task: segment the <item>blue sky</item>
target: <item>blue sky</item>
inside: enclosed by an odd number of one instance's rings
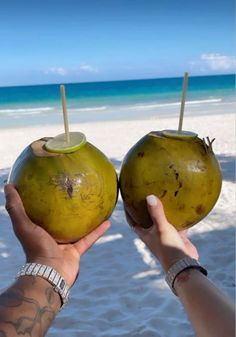
[[[0,86],[50,83],[96,81],[182,76],[186,69],[193,75],[217,74],[234,72],[236,67],[234,39],[234,0],[228,0],[96,0],[27,0],[10,0],[1,2],[0,19]]]

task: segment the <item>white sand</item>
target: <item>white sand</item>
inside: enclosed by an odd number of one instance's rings
[[[58,316],[47,336],[118,337],[190,337],[195,335],[177,298],[170,291],[165,283],[163,273],[158,263],[131,230],[125,220],[120,197],[111,219],[112,225],[108,232],[82,259],[80,277],[72,290],[70,303]],[[233,114],[193,117],[186,117],[184,123],[184,129],[195,131],[202,137],[216,138],[214,149],[221,164],[224,179],[221,195],[214,209],[204,220],[189,231],[189,236],[198,247],[202,264],[208,269],[210,278],[227,294],[233,299],[235,291],[234,266],[235,181],[234,177],[235,121]],[[27,144],[40,137],[47,136],[53,136],[62,131],[60,126],[50,126],[38,128],[12,129],[2,129],[0,136],[0,220],[1,227],[0,238],[0,261],[1,265],[0,282],[0,290],[11,283],[18,269],[24,261],[24,256],[20,247],[12,232],[10,221],[4,208],[3,183],[15,158]],[[87,134],[87,139],[103,151],[113,162],[118,170],[123,157],[128,150],[138,139],[151,130],[159,130],[169,128],[175,128],[178,122],[175,118],[165,118],[142,121],[109,122],[75,125],[71,125],[71,130],[79,130]]]

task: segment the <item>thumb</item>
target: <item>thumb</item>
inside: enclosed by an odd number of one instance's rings
[[[164,211],[163,205],[161,201],[154,195],[150,195],[146,197],[148,211],[155,225],[158,232],[162,232],[166,227],[166,226],[170,226],[170,225],[166,218]]]
[[[5,204],[6,209],[10,216],[15,233],[19,238],[23,236],[27,233],[31,232],[32,228],[35,226],[28,217],[26,213],[21,199],[18,193],[12,184],[9,184],[4,187],[4,189],[6,200],[6,206]]]

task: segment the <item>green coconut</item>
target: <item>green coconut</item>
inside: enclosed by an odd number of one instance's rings
[[[152,225],[152,221],[148,213],[145,200],[146,196],[153,194],[159,197],[163,204],[168,221],[172,224],[179,230],[185,229],[190,227],[197,223],[207,215],[215,205],[220,193],[222,182],[222,178],[220,168],[212,149],[212,144],[207,137],[207,142],[197,137],[197,135],[190,132],[165,130],[159,132],[155,131],[147,134],[132,147],[127,154],[122,164],[119,181],[121,193],[126,209],[129,215],[137,225],[147,228]]]
[[[70,144],[65,145],[64,135],[60,135],[54,138],[44,138],[36,141],[29,145],[25,149],[19,156],[14,164],[9,177],[9,181],[15,185],[22,199],[26,212],[32,221],[43,227],[47,231],[59,242],[65,243],[74,242],[86,235],[94,229],[110,216],[115,206],[117,199],[117,178],[115,170],[109,159],[98,149],[87,141],[84,135],[80,133],[70,133]]]

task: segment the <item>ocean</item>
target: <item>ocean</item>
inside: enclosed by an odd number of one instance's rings
[[[159,79],[133,80],[104,82],[84,83],[77,83],[65,84],[68,111],[69,115],[69,123],[79,123],[95,121],[139,119],[146,119],[178,116],[179,112],[181,92],[182,88],[182,78],[163,78]],[[0,128],[7,128],[25,126],[38,125],[59,124],[63,123],[60,97],[59,84],[53,84],[49,85],[18,86],[12,87],[0,87]],[[200,114],[233,113],[236,107],[235,86],[235,75],[217,75],[215,76],[198,76],[189,78],[186,103],[185,115]]]

